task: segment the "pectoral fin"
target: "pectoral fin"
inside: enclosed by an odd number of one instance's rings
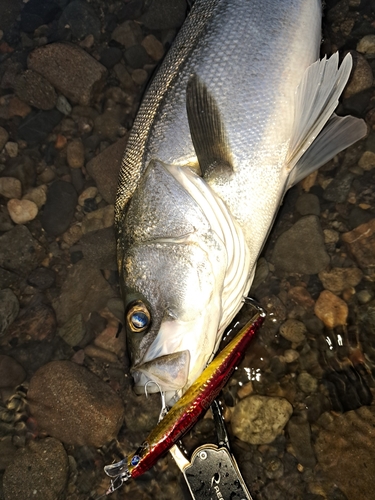
[[[165,390],[178,390],[182,388],[186,385],[188,379],[190,360],[190,354],[189,350],[186,350],[161,356],[153,360],[134,367],[131,371],[138,371],[143,373],[150,379],[154,381],[158,384]]]
[[[189,80],[186,91],[186,103],[187,113],[191,137],[201,170],[202,176],[206,177],[216,170],[219,174],[226,173],[230,174],[233,172],[231,156],[223,122],[218,106],[214,98],[205,85],[195,74]]]
[[[348,54],[338,69],[339,56],[337,52],[328,59],[325,57],[321,60],[317,61],[307,68],[296,93],[296,99],[294,123],[294,131],[290,143],[287,163],[290,170],[287,188],[298,182],[328,161],[336,154],[363,137],[368,130],[364,121],[351,117],[340,118],[333,114],[341,94],[349,78],[352,66],[352,56]]]

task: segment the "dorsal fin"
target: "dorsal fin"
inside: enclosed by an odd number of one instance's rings
[[[229,174],[233,172],[232,161],[224,126],[220,111],[214,98],[208,90],[205,84],[199,79],[197,75],[193,75],[189,80],[186,91],[186,102],[187,114],[191,137],[201,170],[202,176],[206,177],[215,171],[219,173],[225,172]]]

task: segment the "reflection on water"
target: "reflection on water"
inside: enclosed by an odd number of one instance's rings
[[[121,155],[145,85],[185,17],[185,2],[102,1],[32,0],[25,2],[2,2],[0,6],[0,406],[0,499],[95,499],[109,488],[102,467],[133,452],[156,423],[160,407],[159,396],[136,397],[132,391],[121,316],[112,227],[116,163]],[[327,0],[322,52],[354,50],[355,72],[338,112],[364,117],[370,128],[369,137],[348,149],[288,193],[260,261],[251,293],[269,313],[265,324],[220,397],[234,455],[254,500],[302,499],[307,500],[369,500],[375,475],[374,431],[375,317],[374,269],[375,265],[375,164],[373,72],[375,68],[374,9],[373,2]],[[181,499],[190,497],[176,466],[168,455],[140,479],[127,484],[112,498]],[[188,454],[203,442],[216,442],[211,411],[182,440]],[[328,254],[330,264],[316,273],[297,272],[302,266],[318,267]],[[286,254],[280,244],[280,234],[289,242]],[[235,321],[246,321],[244,310]]]

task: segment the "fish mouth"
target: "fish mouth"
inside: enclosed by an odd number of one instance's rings
[[[164,392],[173,392],[180,391],[187,383],[189,374],[190,360],[190,354],[189,350],[183,350],[175,353],[164,355],[154,359],[134,366],[131,371],[135,384],[134,389],[137,394],[141,394],[145,392],[145,387],[147,383],[147,393]]]

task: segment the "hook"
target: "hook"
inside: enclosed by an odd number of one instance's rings
[[[161,397],[161,403],[162,407],[159,416],[159,422],[163,419],[168,412],[168,408],[166,404],[165,396],[165,392],[162,391],[161,387],[156,381],[150,380],[146,382],[145,387],[145,393],[146,397],[148,397],[147,386],[148,384],[153,383],[158,387]]]

